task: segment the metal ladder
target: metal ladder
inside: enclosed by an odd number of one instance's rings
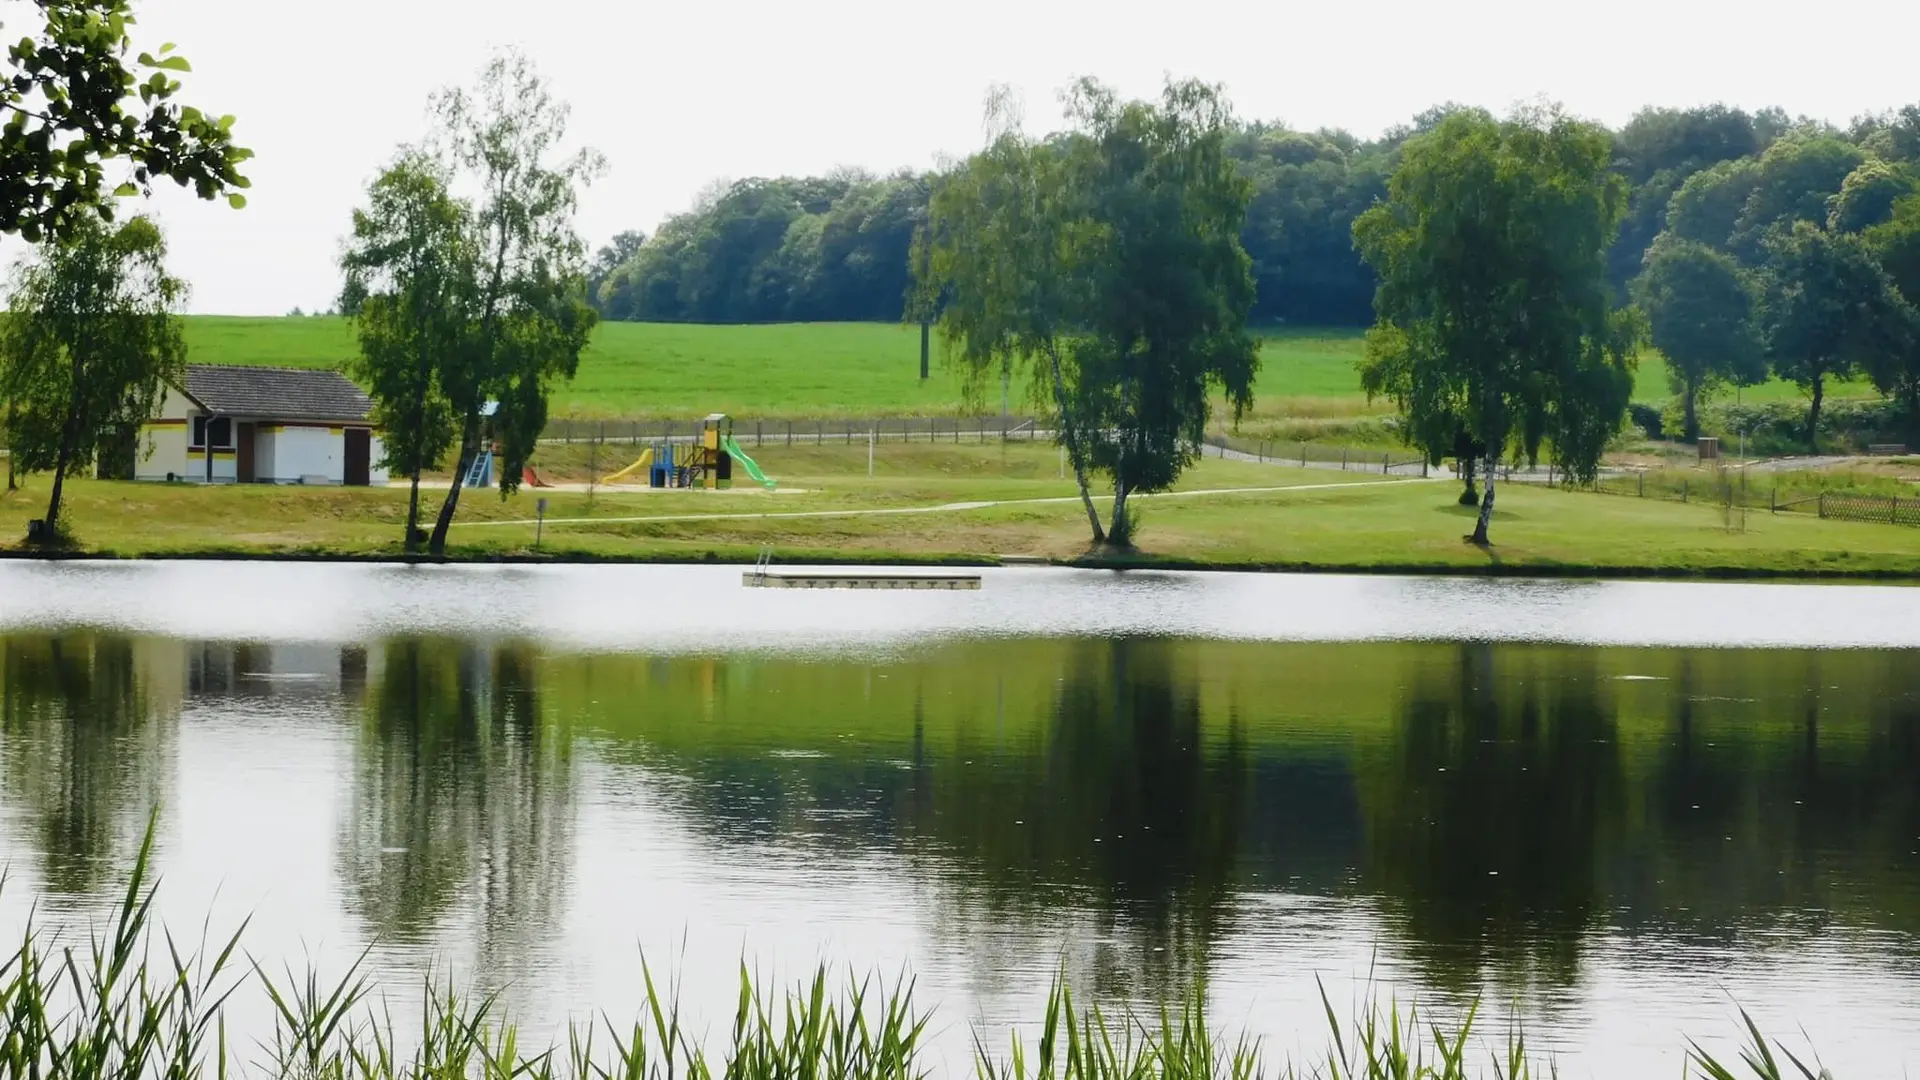
[[[477,488],[485,486],[490,471],[493,454],[491,450],[486,450],[476,456],[462,485],[469,488]]]

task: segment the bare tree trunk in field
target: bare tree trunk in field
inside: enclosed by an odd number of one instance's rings
[[[1129,517],[1128,500],[1130,490],[1123,481],[1116,481],[1114,506],[1108,535],[1113,543],[1120,547],[1132,548],[1132,526]]]
[[[1493,452],[1489,450],[1484,460],[1484,492],[1474,533],[1470,538],[1470,542],[1480,546],[1490,546],[1489,532],[1490,522],[1494,511],[1496,462]]]
[[[1057,347],[1050,342],[1047,347],[1051,376],[1061,428],[1061,435],[1074,471],[1079,491],[1092,531],[1092,542],[1096,545],[1106,542],[1106,535],[1091,499],[1082,448],[1067,399],[1062,368]]]
[[[464,427],[452,483],[437,517],[435,526],[429,540],[428,553],[436,557],[444,555],[448,532],[457,508],[465,478],[478,452],[479,428],[477,419],[469,418]]]
[[[17,421],[17,405],[10,399],[8,406],[7,426],[8,452],[7,491],[11,492],[17,489],[13,443],[13,434]]]
[[[1465,506],[1479,506],[1480,497],[1476,482],[1476,461],[1470,453],[1456,457],[1463,484],[1463,491],[1458,500],[1459,504]]]
[[[1690,378],[1687,383],[1684,402],[1683,441],[1690,444],[1698,441],[1700,433],[1697,409],[1697,400],[1700,390],[1698,381]]]

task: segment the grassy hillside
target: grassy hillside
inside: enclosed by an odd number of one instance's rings
[[[592,418],[692,417],[716,411],[754,418],[901,415],[952,415],[965,411],[959,381],[943,361],[936,338],[933,378],[918,380],[918,329],[894,324],[842,323],[722,326],[607,322],[599,327],[573,383],[559,390],[553,415]],[[1383,404],[1366,402],[1353,367],[1361,352],[1360,334],[1348,329],[1299,328],[1265,331],[1254,419],[1275,422],[1301,418],[1347,418],[1384,411]],[[186,339],[193,362],[341,368],[357,349],[351,324],[338,317],[264,318],[197,316],[186,319]],[[1658,402],[1669,396],[1664,365],[1655,353],[1641,362],[1635,399]],[[1799,397],[1797,388],[1777,382],[1744,391],[1748,401]],[[993,386],[981,404],[991,413],[999,412],[999,387]],[[1029,411],[1016,385],[1010,409],[1018,414]],[[1872,392],[1863,385],[1836,387],[1834,396]]]

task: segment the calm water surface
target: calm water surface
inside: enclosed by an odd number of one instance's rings
[[[1499,1012],[1512,1005],[1569,1076],[1679,1076],[1685,1036],[1730,1039],[1739,1003],[1781,1036],[1804,1030],[1840,1076],[1889,1076],[1920,1067],[1920,594],[1896,588],[991,572],[981,594],[824,594],[740,589],[737,568],[416,569],[244,564],[0,565],[0,926],[13,935],[29,913],[77,932],[110,903],[151,806],[161,806],[162,904],[176,931],[252,919],[246,943],[263,962],[337,971],[365,946],[398,1012],[429,971],[502,988],[516,1015],[543,1030],[603,1008],[618,1018],[638,1006],[640,956],[677,972],[693,1011],[724,1029],[740,959],[783,979],[821,962],[917,977],[920,1003],[938,1008],[938,1058],[963,1065],[973,1029],[1033,1017],[1054,969],[1113,999],[1146,1003],[1204,973],[1220,1024],[1251,1029],[1277,1055],[1324,1045],[1316,977],[1339,1003],[1387,992],[1447,1011],[1481,996]],[[259,1032],[265,1009],[242,996],[234,1021]]]

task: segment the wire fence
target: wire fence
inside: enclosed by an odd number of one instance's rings
[[[1265,463],[1294,464],[1303,467],[1328,467],[1336,465],[1343,471],[1373,472],[1385,475],[1428,475],[1428,465],[1423,457],[1380,450],[1326,445],[1302,441],[1261,440],[1228,434],[1209,434],[1205,441],[1206,446],[1214,450],[1249,458]]]
[[[1776,481],[1756,478],[1742,470],[1728,470],[1703,475],[1654,471],[1644,471],[1604,476],[1582,489],[1601,493],[1715,506],[1729,510],[1808,514],[1828,519],[1920,527],[1920,498],[1829,492],[1783,496]]]
[[[777,419],[729,418],[734,438],[746,446],[855,444],[869,441],[915,443],[983,443],[996,440],[1043,441],[1051,437],[1034,418],[1017,416]],[[701,431],[703,420],[584,420],[563,418],[550,421],[540,440],[546,443],[623,443],[637,445],[659,442],[692,441]]]

